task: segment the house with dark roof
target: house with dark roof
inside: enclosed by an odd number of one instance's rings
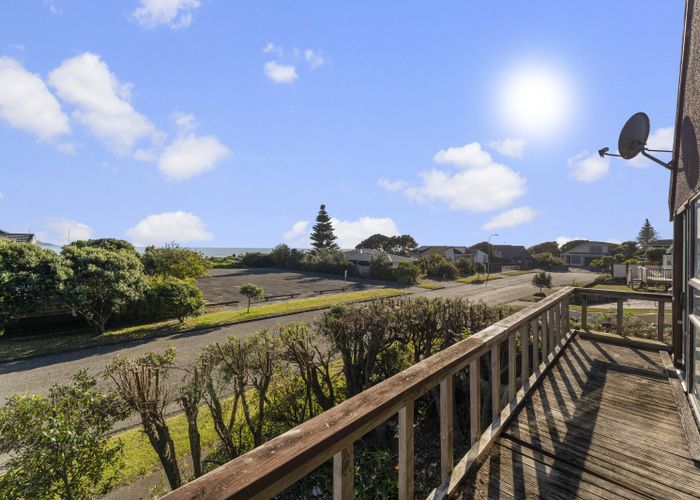
[[[523,245],[507,245],[503,244],[499,245],[495,244],[490,246],[490,267],[492,272],[498,272],[503,266],[525,269],[531,268],[535,266],[535,261],[527,250]]]
[[[471,249],[465,246],[439,246],[422,246],[417,248],[417,252],[421,258],[429,257],[429,256],[440,253],[450,260],[454,262],[461,260],[467,260],[473,263],[486,263],[488,259],[487,254],[478,249]]]
[[[585,267],[590,266],[592,261],[604,256],[613,254],[618,245],[607,242],[593,241],[585,241],[561,253],[561,257],[565,263],[573,267]]]
[[[29,233],[11,233],[0,230],[0,238],[11,240],[16,242],[27,243],[36,243],[36,238],[35,234]]]
[[[667,249],[673,245],[673,239],[659,239],[655,240],[652,240],[646,245],[643,248],[647,249],[652,248],[660,248]]]
[[[365,275],[369,274],[369,267],[372,260],[376,257],[381,254],[385,255],[392,268],[398,267],[398,264],[402,262],[414,262],[418,259],[411,257],[407,257],[391,254],[374,249],[354,249],[343,252],[350,263],[355,265],[361,275]]]

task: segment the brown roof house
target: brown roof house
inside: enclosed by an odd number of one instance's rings
[[[0,238],[22,243],[36,243],[36,236],[31,233],[11,233],[0,230]]]

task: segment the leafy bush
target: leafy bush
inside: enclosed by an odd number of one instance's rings
[[[144,265],[145,272],[150,275],[167,276],[171,276],[182,279],[192,278],[194,279],[207,276],[210,264],[204,255],[200,252],[189,249],[183,248],[176,244],[172,243],[159,248],[152,246],[147,247],[142,257],[142,261]]]
[[[547,273],[543,271],[542,272],[536,273],[533,277],[531,283],[539,289],[541,294],[544,288],[552,288],[552,275]]]
[[[88,376],[84,369],[74,376],[72,385],[52,386],[47,397],[18,394],[9,399],[0,410],[0,453],[9,455],[9,461],[4,465],[5,471],[0,477],[0,498],[62,498],[87,499],[100,492],[99,484],[103,491],[108,490],[116,477],[114,473],[106,475],[105,470],[118,471],[122,458],[120,446],[108,440],[107,434],[115,423],[125,417],[125,413],[115,393],[98,390],[95,379]]]
[[[393,278],[392,267],[387,255],[383,253],[379,253],[371,258],[369,266],[370,277],[374,279],[383,280],[390,280]]]
[[[261,287],[252,283],[246,283],[240,287],[240,293],[245,296],[248,300],[247,309],[249,313],[250,310],[251,300],[256,299],[262,299],[264,296],[264,289]]]
[[[471,260],[462,258],[457,260],[456,265],[458,269],[461,276],[468,276],[474,274],[474,266]]]
[[[182,324],[188,316],[199,315],[204,303],[204,299],[202,293],[192,280],[185,280],[170,276],[151,278],[146,293],[146,302],[152,315],[159,318],[177,318]]]
[[[43,301],[54,296],[62,290],[63,282],[71,272],[63,258],[51,251],[43,249],[37,245],[26,243],[21,243],[0,239],[0,329],[8,322],[24,315],[30,314],[37,310]]]
[[[553,267],[564,265],[564,260],[550,253],[533,254],[533,258],[536,264],[536,266],[547,270]]]
[[[421,259],[420,263],[421,267],[427,276],[438,279],[453,280],[458,276],[459,271],[456,265],[442,254],[437,254],[429,255],[427,258]]]
[[[248,267],[274,267],[274,262],[270,254],[259,252],[250,252],[243,255],[241,259],[241,265]]]
[[[399,283],[409,285],[413,285],[417,283],[420,275],[420,268],[416,264],[409,262],[400,262],[396,268],[392,270],[393,279]]]

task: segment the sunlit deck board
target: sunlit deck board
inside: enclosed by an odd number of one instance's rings
[[[659,353],[592,340],[575,338],[497,441],[481,466],[465,479],[458,498],[661,498],[700,498],[700,468],[691,459],[668,378]]]

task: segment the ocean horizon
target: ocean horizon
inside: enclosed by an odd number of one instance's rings
[[[200,252],[207,257],[226,257],[234,255],[242,255],[248,253],[258,252],[263,253],[270,253],[272,249],[271,247],[200,247],[182,246],[186,248]],[[57,253],[61,253],[63,246],[39,241],[37,244],[43,248],[51,250]],[[146,248],[145,246],[135,246],[136,250],[140,253],[144,252]]]

